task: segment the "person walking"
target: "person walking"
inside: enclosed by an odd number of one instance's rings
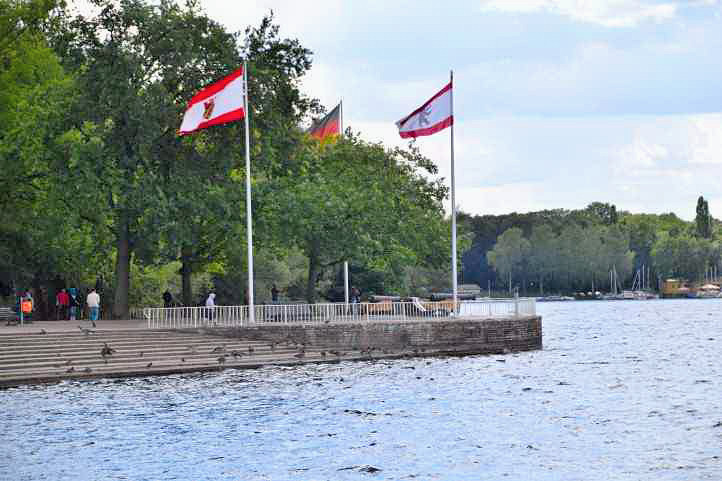
[[[100,297],[95,288],[93,288],[87,297],[86,301],[89,311],[89,317],[91,321],[97,321],[99,316]]]
[[[272,285],[271,292],[272,303],[278,303],[278,299],[279,291],[275,283]]]
[[[81,302],[76,288],[72,287],[68,289],[69,303],[69,318],[72,322],[76,320],[79,309]]]
[[[206,300],[205,305],[208,319],[212,322],[214,318],[215,299],[216,295],[215,293],[211,292]]]
[[[171,293],[167,290],[163,293],[164,308],[168,308],[173,307],[173,297]]]
[[[56,298],[57,320],[66,320],[68,316],[69,300],[69,296],[64,287],[57,293]]]

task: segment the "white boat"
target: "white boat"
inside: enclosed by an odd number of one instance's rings
[[[720,297],[721,292],[720,287],[714,284],[705,284],[697,289],[695,292],[690,292],[690,297],[699,298],[715,298]]]

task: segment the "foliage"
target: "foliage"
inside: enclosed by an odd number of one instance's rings
[[[657,271],[664,277],[674,277],[694,280],[703,278],[707,269],[713,266],[719,267],[721,254],[720,243],[703,238],[689,235],[682,235],[674,236],[664,232],[655,243],[652,250],[652,257]]]
[[[83,216],[99,220],[96,226],[101,235],[111,234],[116,250],[115,296],[113,310],[116,317],[127,316],[131,260],[134,254],[142,261],[148,261],[157,255],[163,231],[160,227],[169,215],[183,216],[175,209],[169,213],[176,189],[190,194],[198,185],[192,182],[174,183],[175,189],[168,189],[170,173],[178,170],[193,178],[186,166],[193,160],[207,172],[214,169],[222,174],[229,161],[208,155],[200,163],[195,152],[175,136],[184,102],[203,84],[237,67],[240,58],[232,35],[200,12],[193,1],[183,7],[165,0],[153,5],[137,0],[93,0],[100,13],[90,19],[80,16],[68,19],[55,32],[54,43],[66,66],[75,73],[78,91],[69,119],[80,144],[85,147],[93,143],[98,146],[97,155],[79,155],[63,159],[68,183],[83,187],[97,201],[83,205]],[[187,230],[178,229],[172,232],[185,234]],[[80,154],[86,149],[75,149]]]
[[[708,239],[712,237],[712,227],[711,216],[710,216],[708,203],[703,196],[699,196],[696,208],[695,227],[697,236],[703,238]]]
[[[518,228],[514,227],[505,231],[499,237],[494,247],[488,254],[488,258],[490,263],[497,272],[501,279],[509,279],[509,290],[512,288],[511,282],[515,273],[524,269],[530,252],[530,244],[528,240],[524,238],[522,230]]]
[[[334,267],[349,259],[356,265],[391,276],[402,275],[399,264],[441,265],[448,257],[448,232],[443,221],[441,202],[447,190],[437,182],[430,182],[418,172],[419,168],[435,173],[435,167],[414,148],[388,150],[378,144],[369,144],[349,132],[337,142],[322,146],[308,137],[295,153],[299,171],[295,176],[276,179],[260,185],[259,215],[266,223],[260,225],[268,237],[291,240],[309,258],[306,297],[310,302],[316,298],[318,283],[325,269]]]

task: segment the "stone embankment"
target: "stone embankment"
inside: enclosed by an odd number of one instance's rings
[[[0,334],[0,388],[24,384],[54,382],[64,379],[79,379],[157,375],[219,370],[226,368],[252,368],[268,365],[292,365],[311,362],[332,362],[428,355],[453,355],[486,354],[537,349],[542,347],[541,317],[531,317],[520,319],[452,320],[428,320],[408,322],[380,322],[302,326],[261,326],[250,328],[215,328],[174,330],[78,328],[51,331],[37,325]]]

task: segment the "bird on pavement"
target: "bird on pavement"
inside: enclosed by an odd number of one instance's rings
[[[97,326],[94,320],[89,321],[91,322],[92,327],[96,328]]]
[[[117,351],[116,350],[110,347],[106,341],[104,345],[101,350],[101,356],[104,358],[113,354]]]
[[[75,371],[74,367],[71,366],[70,368],[66,370],[66,373],[71,373]]]
[[[47,334],[47,331],[45,329],[41,329],[40,332],[41,336],[43,334]]]
[[[151,362],[149,362],[146,366],[146,368],[148,368],[152,367],[153,363]]]
[[[226,363],[225,362],[226,360],[225,356],[221,356],[217,358],[217,362],[220,364]]]
[[[89,367],[86,367],[84,370],[84,372],[89,373],[93,372],[91,371],[93,370]]]
[[[211,350],[211,353],[219,353],[223,351],[224,349],[224,347],[220,346],[218,346]]]
[[[295,354],[294,353],[294,357],[298,358],[299,359],[305,357],[305,351],[301,350],[299,353]]]

